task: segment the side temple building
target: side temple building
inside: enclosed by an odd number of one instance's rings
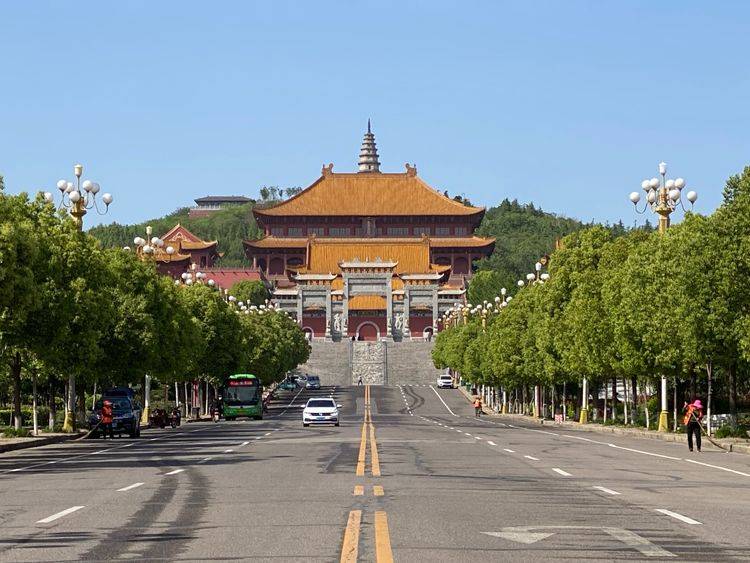
[[[273,300],[296,319],[311,338],[368,340],[425,338],[437,331],[438,317],[456,302],[464,303],[466,283],[472,274],[472,261],[491,254],[495,239],[473,236],[486,210],[455,201],[435,190],[418,177],[416,167],[408,164],[404,173],[381,173],[374,136],[368,123],[359,158],[359,171],[355,173],[334,173],[332,164],[323,167],[321,177],[296,196],[274,206],[254,209],[255,218],[266,234],[260,240],[244,241],[246,255],[272,285]]]

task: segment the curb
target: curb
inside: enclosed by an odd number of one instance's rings
[[[29,438],[28,441],[17,442],[9,444],[0,444],[0,453],[43,446],[73,440],[82,436],[82,433],[76,433],[67,435],[46,437],[47,438]]]
[[[506,418],[543,426],[552,426],[558,428],[564,428],[602,433],[607,433],[636,438],[642,438],[677,443],[687,443],[687,434],[664,433],[640,428],[626,428],[614,426],[604,426],[597,424],[582,424],[575,422],[556,423],[552,420],[540,419],[525,415],[515,414],[499,414],[483,405],[483,412],[487,415],[498,419]],[[714,438],[719,443],[728,448],[730,452],[750,454],[750,444],[740,444],[732,442],[722,442]],[[457,387],[468,401],[472,402],[472,397],[462,386]],[[720,449],[713,446],[704,436],[705,446],[715,449]]]

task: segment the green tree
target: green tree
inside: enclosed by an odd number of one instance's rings
[[[476,273],[470,281],[468,289],[468,302],[475,304],[480,304],[486,302],[494,303],[495,297],[500,296],[502,286],[502,277],[500,273],[492,270],[484,270]]]
[[[259,280],[243,280],[234,284],[231,288],[229,293],[238,299],[236,300],[243,302],[249,306],[252,305],[259,306],[265,303],[269,297],[269,293],[264,283]]]

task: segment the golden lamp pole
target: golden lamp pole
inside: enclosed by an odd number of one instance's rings
[[[113,199],[112,194],[104,193],[101,198],[104,207],[100,210],[97,195],[100,190],[99,184],[90,180],[80,181],[83,173],[83,165],[75,163],[74,168],[75,182],[60,179],[56,184],[61,193],[61,198],[58,209],[63,208],[67,209],[79,231],[83,231],[83,218],[88,210],[95,209],[100,216],[106,214]],[[75,374],[70,373],[68,384],[68,395],[66,399],[67,406],[63,428],[63,432],[73,432],[76,428],[76,405]],[[52,192],[44,192],[44,198],[47,203],[54,203],[54,198]]]

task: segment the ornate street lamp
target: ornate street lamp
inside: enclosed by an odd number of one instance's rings
[[[74,168],[75,182],[59,179],[57,186],[61,193],[61,198],[58,209],[67,209],[79,231],[83,231],[83,218],[89,210],[95,209],[98,214],[103,215],[107,213],[113,200],[112,194],[104,193],[101,198],[104,208],[100,209],[97,196],[100,190],[99,184],[90,180],[80,181],[83,173],[83,165],[75,163]],[[75,374],[69,374],[67,405],[68,405],[63,426],[63,432],[73,432],[76,426],[75,405],[76,394],[75,387]],[[44,192],[45,202],[54,204],[54,195],[50,192]]]
[[[205,284],[211,287],[215,287],[215,281],[212,279],[208,279],[207,274],[197,270],[197,264],[191,263],[189,271],[183,272],[179,278],[175,280],[175,285],[184,285],[188,286]],[[169,249],[173,247],[167,247],[166,252],[171,255]],[[225,290],[225,294],[229,291]]]
[[[665,234],[670,224],[670,214],[679,207],[687,210],[682,200],[682,193],[686,183],[683,178],[671,179],[666,179],[667,167],[666,162],[659,162],[659,169],[660,178],[654,178],[643,180],[640,186],[646,194],[646,202],[643,209],[639,211],[640,194],[636,191],[630,193],[629,198],[638,213],[644,214],[648,209],[659,215],[658,230],[660,234]],[[659,417],[658,431],[663,432],[668,431],[667,376],[661,375],[661,409]],[[692,205],[697,201],[698,195],[696,191],[688,191],[685,198]]]
[[[659,167],[660,178],[654,178],[643,180],[640,186],[646,194],[646,201],[643,209],[639,210],[638,207],[641,197],[640,193],[636,191],[630,193],[629,198],[638,213],[643,214],[649,209],[659,215],[659,222],[658,229],[660,233],[664,234],[669,226],[671,213],[679,207],[685,210],[686,208],[682,200],[682,192],[686,184],[684,178],[666,179],[667,167],[666,162],[660,162]],[[697,201],[698,195],[696,191],[688,191],[685,198],[692,205]]]

